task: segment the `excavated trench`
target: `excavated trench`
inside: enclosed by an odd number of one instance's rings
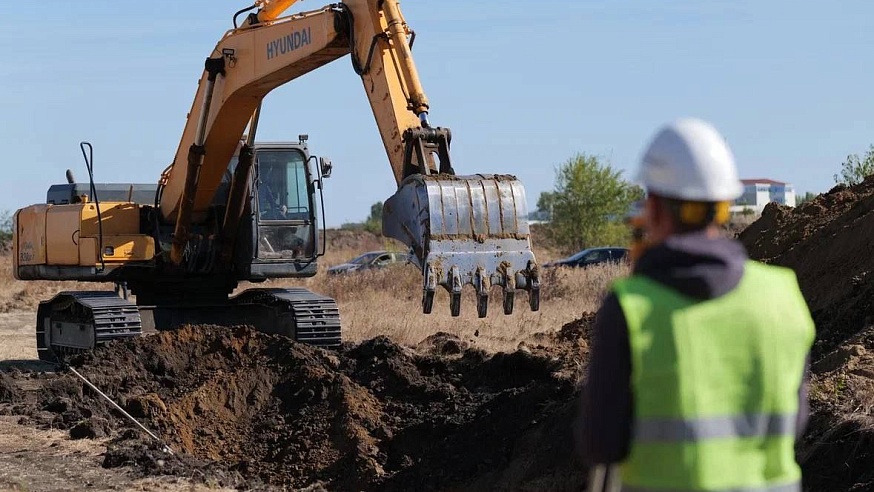
[[[78,370],[154,431],[181,457],[168,456],[133,430],[118,431],[107,452],[104,466],[134,465],[144,472],[207,476],[227,485],[299,488],[321,483],[332,490],[482,490],[484,486],[516,490],[579,490],[584,478],[574,455],[570,426],[575,411],[574,398],[586,348],[583,334],[592,321],[589,316],[553,335],[540,335],[542,343],[511,353],[487,354],[448,334],[434,334],[413,350],[381,337],[330,352],[244,328],[190,327],[105,347],[72,362]],[[70,374],[42,377],[39,392],[28,400],[19,388],[22,375],[0,374],[0,401],[17,401],[6,411],[26,415],[36,425],[70,428],[73,437],[103,436],[125,422]]]

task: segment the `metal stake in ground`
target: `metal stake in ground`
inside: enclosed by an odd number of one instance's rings
[[[87,379],[73,368],[67,365],[66,368],[79,378],[94,391],[110,403],[115,408],[157,442],[163,446],[162,451],[172,455],[174,454],[170,448],[159,437],[153,433],[142,424],[124,410],[122,408]]]

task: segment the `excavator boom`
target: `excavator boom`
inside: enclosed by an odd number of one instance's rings
[[[503,175],[456,176],[449,154],[451,135],[447,128],[433,127],[429,120],[430,105],[414,64],[409,40],[413,33],[402,15],[397,0],[349,0],[317,10],[279,17],[295,0],[261,0],[258,13],[250,15],[242,26],[226,33],[208,59],[173,163],[162,179],[160,210],[165,220],[176,224],[170,259],[177,264],[182,262],[192,223],[203,220],[242,135],[265,95],[275,88],[343,56],[350,55],[354,72],[360,76],[378,126],[399,191],[384,203],[384,233],[412,247],[424,275],[423,312],[430,312],[437,285],[449,290],[452,315],[459,315],[461,287],[472,283],[477,293],[479,315],[485,317],[491,285],[503,286],[505,314],[513,311],[513,294],[518,288],[529,291],[530,307],[536,311],[539,306],[539,273],[530,245],[525,190],[515,177]]]

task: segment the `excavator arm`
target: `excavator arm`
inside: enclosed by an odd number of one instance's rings
[[[438,284],[449,290],[452,315],[458,315],[462,286],[470,283],[476,288],[479,315],[485,317],[491,285],[501,285],[504,292],[504,313],[512,312],[515,289],[528,290],[532,310],[539,307],[539,273],[530,245],[524,189],[513,176],[456,176],[448,154],[451,137],[450,130],[431,126],[428,116],[430,108],[413,61],[409,39],[412,34],[402,15],[397,0],[351,0],[317,10],[279,17],[295,0],[263,0],[255,5],[261,9],[223,36],[208,59],[173,162],[161,179],[160,211],[165,221],[176,225],[169,259],[177,265],[182,261],[192,224],[203,219],[247,126],[251,124],[248,141],[242,150],[239,168],[247,172],[252,162],[246,162],[262,100],[271,90],[343,56],[350,54],[354,71],[360,76],[378,127],[399,191],[384,203],[384,233],[411,246],[424,274],[423,311],[429,313]],[[228,209],[241,214],[240,202],[246,194],[232,190]],[[223,234],[233,235],[232,221],[226,219]]]

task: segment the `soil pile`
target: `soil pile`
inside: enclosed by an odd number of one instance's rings
[[[753,259],[793,268],[817,326],[817,339],[812,355],[812,374],[810,391],[811,419],[801,450],[801,460],[808,490],[826,491],[874,490],[874,348],[874,275],[869,275],[874,269],[874,177],[852,187],[838,186],[809,202],[794,208],[770,204],[764,210],[761,218],[750,226],[739,236]]]
[[[874,328],[868,328],[813,364],[813,374],[810,387],[811,419],[801,452],[800,461],[806,473],[805,480],[809,490],[828,492],[874,490]]]
[[[874,268],[874,176],[855,186],[838,186],[809,202],[794,208],[770,204],[764,210],[760,219],[752,224],[739,236],[752,258],[792,268],[796,273],[818,328],[818,344],[816,355],[821,356],[838,346],[874,320],[874,275],[869,275]]]
[[[73,361],[83,374],[164,439],[177,454],[188,455],[180,461],[161,453],[155,444],[141,441],[142,434],[128,430],[118,435],[107,452],[105,466],[136,463],[146,473],[210,473],[220,467],[222,483],[235,484],[237,476],[256,484],[296,488],[322,484],[333,490],[480,490],[484,488],[514,490],[580,490],[585,477],[574,457],[571,427],[578,383],[584,365],[583,334],[591,318],[585,318],[573,326],[509,353],[488,354],[445,332],[431,336],[413,350],[381,337],[331,352],[242,328],[192,327],[113,344]],[[24,402],[19,388],[0,375],[0,401],[18,400],[15,410],[39,422],[70,429],[84,436],[105,434],[107,420],[117,428],[124,422],[69,373],[42,383],[36,401]],[[562,339],[561,348],[550,345]]]

